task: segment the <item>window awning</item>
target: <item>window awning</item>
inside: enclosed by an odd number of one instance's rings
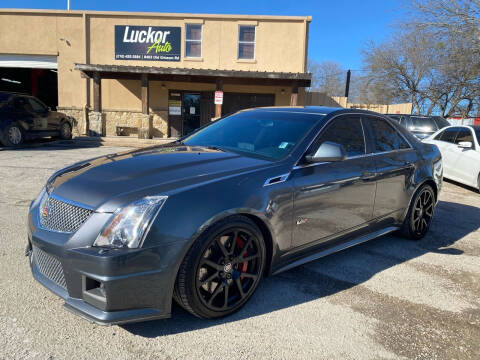
[[[159,67],[117,65],[83,64],[75,64],[75,69],[79,70],[85,77],[92,78],[97,73],[100,78],[113,79],[140,79],[142,74],[147,74],[150,80],[172,81],[201,82],[214,83],[221,78],[225,84],[234,84],[277,85],[294,85],[300,87],[309,87],[311,84],[311,73],[305,73],[248,71],[236,70],[204,69]]]

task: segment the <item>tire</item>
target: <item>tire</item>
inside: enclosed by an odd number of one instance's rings
[[[425,184],[417,190],[412,199],[408,212],[401,229],[402,236],[412,240],[419,240],[423,238],[429,230],[434,213],[436,202],[434,190],[430,185]]]
[[[265,243],[261,232],[254,222],[247,217],[241,216],[233,216],[218,222],[207,229],[194,243],[185,257],[179,269],[174,290],[174,298],[183,308],[197,317],[210,319],[223,317],[238,311],[251,297],[258,286],[264,270],[266,254]]]
[[[21,126],[15,123],[8,125],[6,129],[5,130],[4,136],[3,143],[7,146],[13,147],[21,145],[24,141],[25,139],[24,132]]]
[[[72,132],[71,125],[66,121],[60,125],[59,132],[59,138],[63,140],[70,140],[72,137]]]
[[[479,173],[477,180],[477,188],[479,195],[480,193],[480,175]]]

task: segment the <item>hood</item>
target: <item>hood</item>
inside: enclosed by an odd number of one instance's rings
[[[174,146],[170,145],[131,151],[104,156],[78,163],[57,172],[48,182],[48,190],[59,196],[106,212],[113,211],[124,203],[127,199],[131,201],[139,197],[149,194],[166,194],[180,190],[181,188],[256,169],[273,163],[268,161],[239,155],[234,153],[202,147]]]

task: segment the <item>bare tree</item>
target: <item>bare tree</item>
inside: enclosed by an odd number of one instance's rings
[[[480,0],[410,0],[413,10],[413,17],[411,23],[420,28],[427,28],[431,31],[433,31],[438,35],[445,35],[449,37],[453,36],[457,38],[467,39],[472,44],[471,51],[480,52]]]
[[[394,35],[391,39],[379,44],[370,43],[363,51],[365,68],[368,72],[365,77],[365,94],[370,97],[370,102],[382,103],[401,102],[412,102],[414,111],[420,113],[425,105],[425,96],[424,87],[431,68],[434,55],[430,46],[431,39],[428,32],[413,31],[415,32],[400,32]]]
[[[345,82],[346,70],[341,67],[338,63],[329,61],[324,61],[320,63],[312,59],[308,59],[308,70],[312,75],[312,81],[311,90],[325,93],[330,96],[344,96]]]

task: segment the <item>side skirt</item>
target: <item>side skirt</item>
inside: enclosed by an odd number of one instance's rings
[[[274,271],[272,275],[275,275],[282,272],[326,256],[354,246],[368,241],[395,231],[399,230],[400,228],[395,226],[391,226],[362,236],[355,239],[332,247],[302,258],[284,266],[279,269]]]

